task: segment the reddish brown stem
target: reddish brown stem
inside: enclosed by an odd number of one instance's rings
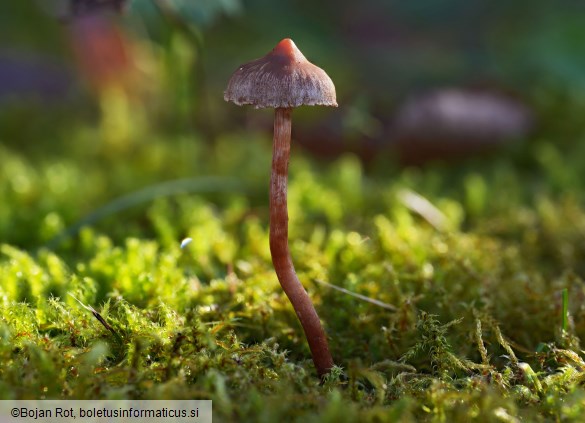
[[[290,254],[288,242],[287,184],[291,134],[291,118],[292,108],[277,108],[275,112],[273,154],[270,193],[270,246],[273,264],[280,283],[291,303],[303,328],[311,351],[314,364],[318,373],[321,378],[328,373],[334,364],[328,347],[327,339],[319,318],[310,298],[297,277]]]

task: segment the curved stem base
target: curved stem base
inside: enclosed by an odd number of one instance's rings
[[[334,364],[329,349],[327,339],[319,318],[310,298],[297,277],[290,254],[288,243],[287,179],[290,150],[291,128],[291,108],[277,108],[275,112],[273,156],[270,190],[270,247],[273,264],[280,283],[291,303],[303,328],[311,351],[314,364],[318,373],[321,378],[329,373]]]

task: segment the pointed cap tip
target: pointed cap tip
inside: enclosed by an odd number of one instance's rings
[[[286,55],[294,55],[297,50],[298,52],[298,49],[293,41],[289,38],[285,38],[278,43],[273,50],[274,55],[275,54]]]

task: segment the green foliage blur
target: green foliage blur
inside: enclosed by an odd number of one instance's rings
[[[585,410],[585,364],[581,343],[585,336],[585,165],[584,88],[585,29],[582,3],[477,1],[382,2],[155,1],[132,0],[124,15],[109,14],[100,23],[67,17],[66,2],[54,10],[39,2],[3,2],[0,6],[0,268],[0,399],[57,398],[212,399],[218,421],[456,421],[580,421]],[[325,325],[337,366],[323,385],[316,378],[302,331],[273,271],[268,244],[268,187],[271,157],[271,111],[248,110],[223,102],[222,91],[234,68],[269,51],[281,38],[289,37],[336,82],[341,110],[356,109],[364,122],[385,122],[408,93],[437,86],[478,83],[515,93],[534,112],[537,125],[524,139],[504,144],[490,154],[402,167],[389,147],[368,163],[349,152],[323,161],[293,143],[289,189],[290,243],[295,266]],[[328,118],[333,111],[306,108],[293,114],[307,128]],[[329,285],[384,303],[387,308],[340,291]],[[103,326],[85,306],[94,308],[110,327]],[[107,60],[99,61],[88,46],[103,51]],[[179,245],[187,236],[193,241],[184,248]]]

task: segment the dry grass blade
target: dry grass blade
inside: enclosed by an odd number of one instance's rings
[[[367,302],[394,312],[398,310],[396,306],[359,294],[353,292],[346,289],[329,283],[321,280],[313,279],[315,283],[316,282],[354,297]]]
[[[105,320],[93,307],[83,304],[80,300],[73,295],[74,294],[69,293],[70,296],[74,299],[85,309],[91,312],[96,319],[108,330],[117,338],[119,338],[119,336],[113,328]]]

